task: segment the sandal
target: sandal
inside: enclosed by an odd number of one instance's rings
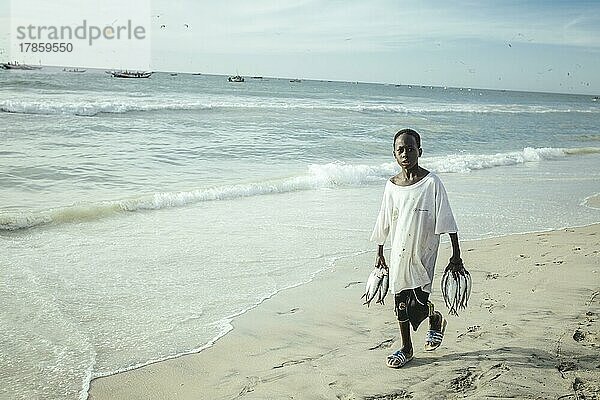
[[[387,357],[387,361],[386,363],[388,367],[393,368],[400,368],[413,359],[413,355],[409,356],[408,358],[402,350],[398,350],[392,354]]]
[[[426,337],[425,351],[432,351],[438,348],[442,343],[443,337],[447,323],[447,322],[442,316],[441,331],[433,330],[428,330]]]

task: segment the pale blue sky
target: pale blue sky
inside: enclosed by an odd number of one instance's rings
[[[152,0],[152,69],[159,70],[304,78],[507,89],[600,94],[600,1],[485,1],[301,0],[296,1],[248,0],[195,1],[191,0]]]

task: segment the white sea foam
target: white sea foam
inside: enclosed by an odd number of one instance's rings
[[[137,96],[117,99],[112,98],[98,99],[93,102],[86,99],[42,98],[0,101],[0,112],[27,114],[92,116],[104,113],[120,113],[167,110],[203,110],[232,108],[237,109],[256,109],[275,110],[279,109],[302,110],[331,110],[357,112],[380,112],[405,114],[424,113],[464,113],[487,114],[494,113],[509,114],[570,113],[600,113],[600,107],[590,107],[570,108],[566,106],[550,106],[511,104],[436,103],[429,102],[425,103],[385,104],[351,101],[336,104],[334,100],[311,100],[303,99],[271,100],[260,98],[249,98],[242,102],[235,98],[211,99],[196,98],[186,99],[141,97]]]
[[[569,154],[577,154],[575,149],[545,148],[531,148],[527,147],[521,151],[486,155],[457,154],[453,154],[441,157],[433,157],[422,161],[423,165],[437,172],[444,173],[463,173],[477,170],[502,166],[508,166],[543,160],[550,160],[563,157]],[[597,148],[595,152],[600,152],[600,148]]]
[[[600,209],[600,193],[596,193],[586,197],[580,204],[581,205],[594,209]]]
[[[189,191],[173,192],[160,192],[133,198],[74,205],[33,212],[23,212],[0,214],[0,230],[15,230],[53,223],[79,222],[104,218],[127,211],[153,210],[176,207],[180,207],[199,202],[225,200],[271,194],[277,194],[343,186],[355,186],[366,185],[384,180],[399,170],[394,162],[377,165],[349,164],[338,162],[324,164],[315,164],[308,166],[306,174],[283,179],[198,189]],[[515,165],[546,160],[552,160],[574,155],[600,153],[599,147],[570,148],[528,148],[519,151],[493,154],[454,154],[437,157],[422,158],[421,165],[437,173],[466,173],[475,170]]]
[[[63,102],[27,100],[6,100],[0,102],[0,111],[11,113],[26,114],[57,115],[93,116],[104,113],[122,113],[140,111],[175,110],[208,109],[212,108],[212,105],[200,102],[192,103],[179,102],[163,103],[146,102],[135,100],[130,100],[110,101],[112,100],[90,102],[84,101]]]

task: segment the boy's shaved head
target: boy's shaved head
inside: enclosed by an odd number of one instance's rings
[[[421,148],[421,141],[419,133],[412,129],[406,128],[408,129],[403,129],[399,131],[395,134],[394,141],[394,146],[395,148],[396,139],[400,136],[404,134],[406,134],[414,137],[416,141],[418,148]]]

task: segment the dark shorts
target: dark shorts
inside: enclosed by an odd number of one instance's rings
[[[409,321],[415,332],[422,321],[423,322],[433,311],[433,305],[428,300],[429,294],[420,288],[403,290],[399,293],[395,294],[395,314],[400,322],[404,322]]]

